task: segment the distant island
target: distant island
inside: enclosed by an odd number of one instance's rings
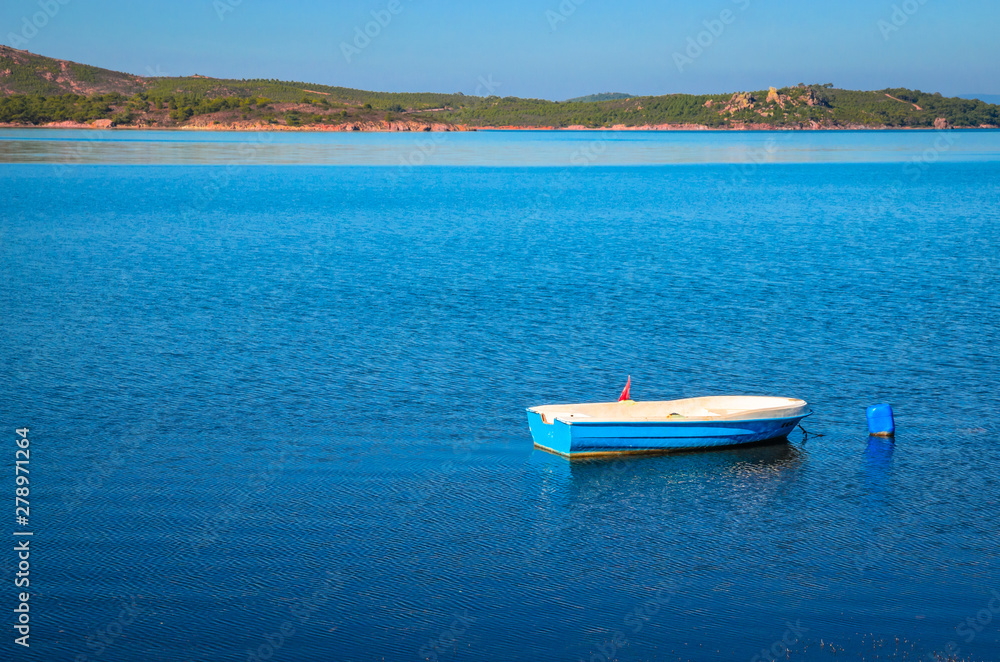
[[[996,94],[963,94],[958,97],[964,99],[978,100],[988,104],[1000,104],[1000,95]]]
[[[565,103],[593,102],[615,100],[632,98],[634,95],[622,93],[612,93],[602,93],[567,99]]]
[[[1000,128],[1000,106],[973,99],[948,98],[938,94],[899,88],[876,91],[853,91],[815,84],[711,95],[633,96],[621,93],[605,93],[558,102],[512,97],[478,97],[461,94],[415,93],[385,93],[271,79],[220,79],[197,75],[185,77],[139,76],[46,57],[0,45],[0,125],[9,127],[150,128],[228,130],[387,131],[459,131],[493,129],[644,130],[702,129],[741,130],[964,128]]]

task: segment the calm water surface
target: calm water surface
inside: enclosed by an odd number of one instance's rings
[[[31,427],[32,623],[31,660],[748,660],[769,649],[794,659],[931,659],[951,646],[961,660],[1000,660],[998,375],[1000,371],[1000,159],[920,156],[938,134],[905,134],[904,156],[877,164],[864,156],[887,148],[880,136],[850,154],[857,163],[733,164],[568,167],[573,151],[559,146],[556,166],[471,167],[233,166],[224,154],[181,142],[172,148],[205,165],[135,165],[132,155],[101,165],[13,156],[5,131],[0,179],[3,258],[0,403],[11,455],[15,427]],[[535,404],[614,399],[630,373],[638,400],[739,392],[807,398],[815,412],[785,445],[644,459],[574,463],[533,449],[523,409]],[[867,438],[864,407],[891,401],[900,431],[895,442]],[[651,144],[660,151],[700,144],[711,154],[730,138],[669,135]],[[18,154],[64,154],[39,131]],[[787,151],[832,137],[774,135]],[[488,148],[512,154],[526,145],[493,134]],[[12,553],[0,568],[11,604]]]
[[[692,131],[662,132],[630,131],[498,131],[443,133],[349,133],[170,131],[30,129],[0,129],[0,163],[114,164],[231,165],[386,165],[408,167],[424,165],[465,166],[544,166],[702,164],[829,163],[845,162],[856,163],[915,161],[922,166],[942,162],[1000,162],[1000,131],[979,130],[797,131],[776,132]]]

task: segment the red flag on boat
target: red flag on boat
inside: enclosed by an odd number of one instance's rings
[[[622,392],[618,402],[630,400],[630,393],[629,395],[631,379],[630,375],[629,375],[626,386]]]

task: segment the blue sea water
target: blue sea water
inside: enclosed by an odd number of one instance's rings
[[[187,660],[685,660],[1000,659],[999,376],[1000,142],[996,133],[634,134],[619,137],[505,134],[448,136],[427,148],[427,136],[281,136],[278,150],[247,152],[233,135],[94,134],[0,131],[1,246],[0,411],[12,467],[17,427],[31,428],[31,649],[13,645],[14,552],[0,555],[6,629],[0,647],[26,660],[176,661]],[[615,399],[630,374],[635,399],[669,399],[706,394],[761,393],[805,398],[816,412],[786,443],[752,448],[613,461],[569,461],[532,448],[523,408],[537,404]],[[885,400],[896,409],[896,440],[868,438],[864,407]]]

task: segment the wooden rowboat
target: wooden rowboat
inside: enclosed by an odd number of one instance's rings
[[[639,402],[631,400],[600,403],[536,406],[527,409],[528,422],[535,445],[550,452],[573,458],[609,454],[670,452],[741,445],[784,439],[810,411],[806,402],[800,399],[763,396],[709,396],[679,400]]]

